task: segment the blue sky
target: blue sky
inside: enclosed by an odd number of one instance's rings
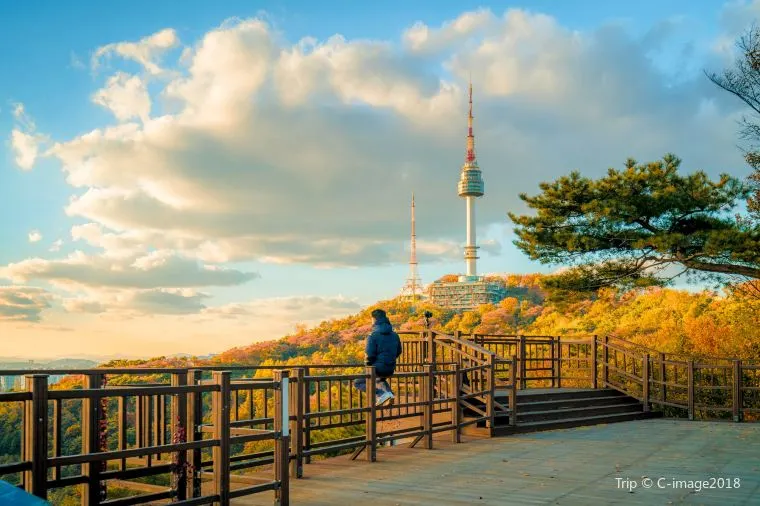
[[[516,194],[536,191],[538,183],[577,168],[593,176],[631,156],[646,161],[674,150],[687,169],[746,174],[735,136],[742,105],[717,92],[700,73],[730,62],[730,43],[760,11],[760,2],[678,1],[614,2],[579,0],[516,2],[261,2],[15,2],[0,20],[0,69],[0,134],[4,139],[0,164],[0,331],[11,355],[51,355],[92,353],[124,355],[212,351],[286,333],[296,324],[342,315],[397,292],[407,275],[408,199],[416,191],[422,281],[463,270],[464,204],[454,193],[464,150],[467,76],[472,75],[475,89],[476,145],[487,189],[477,208],[482,272],[530,272],[551,269],[532,263],[514,248],[506,211],[522,209]],[[179,344],[189,332],[198,339]]]

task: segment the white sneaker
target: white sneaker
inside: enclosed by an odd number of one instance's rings
[[[376,405],[382,405],[387,402],[393,399],[394,397],[393,393],[389,391],[387,391],[380,395],[381,396],[376,397]]]

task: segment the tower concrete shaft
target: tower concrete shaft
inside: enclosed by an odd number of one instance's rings
[[[484,195],[484,184],[481,171],[476,160],[475,149],[475,139],[473,131],[472,96],[472,85],[470,82],[469,89],[468,133],[467,138],[465,162],[461,169],[460,180],[458,184],[458,195],[466,200],[467,235],[464,255],[466,262],[466,276],[471,277],[477,276],[476,259],[477,261],[476,229],[475,206],[475,199]]]
[[[477,271],[476,262],[477,258],[476,233],[475,206],[475,197],[465,196],[466,206],[467,232],[467,237],[464,254],[466,265],[466,276],[477,276]]]

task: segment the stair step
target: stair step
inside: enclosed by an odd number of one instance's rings
[[[552,420],[538,421],[511,426],[507,425],[497,426],[493,428],[493,435],[504,435],[551,430],[561,429],[609,423],[614,423],[660,417],[663,415],[658,412],[633,412],[627,413],[613,414]]]
[[[596,406],[602,406],[622,404],[635,404],[640,401],[632,397],[613,395],[608,396],[599,396],[587,398],[575,398],[555,400],[524,402],[518,398],[517,405],[518,412],[525,412],[544,411],[579,407]]]
[[[541,411],[520,411],[520,405],[517,409],[517,414],[518,424],[555,420],[570,420],[578,418],[586,418],[592,416],[612,415],[642,412],[643,410],[642,406],[639,402],[630,403],[625,403],[599,406],[593,405],[589,405],[581,407],[566,408],[560,409],[552,409]]]
[[[548,390],[541,392],[532,392],[528,390],[518,391],[517,400],[518,403],[525,403],[545,401],[553,401],[579,399],[590,399],[594,398],[615,396],[622,397],[627,397],[626,395],[616,390],[610,389],[587,389],[565,390],[558,389],[556,390]],[[507,398],[507,395],[498,395],[497,398]]]

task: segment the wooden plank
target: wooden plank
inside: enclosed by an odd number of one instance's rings
[[[687,476],[710,476],[716,468],[729,475],[741,477],[741,488],[701,489],[697,502],[704,504],[751,504],[757,493],[757,482],[748,471],[760,465],[756,449],[760,444],[760,426],[705,422],[699,424],[670,420],[648,420],[489,439],[470,439],[459,445],[449,442],[447,436],[436,441],[436,451],[420,455],[420,450],[409,450],[405,445],[379,449],[377,462],[370,468],[346,458],[332,458],[313,463],[308,470],[308,479],[292,483],[291,496],[294,504],[348,505],[353,504],[444,504],[452,506],[465,506],[475,504],[609,504],[615,497],[618,504],[681,504],[688,490],[673,488],[647,490],[640,486],[633,494],[617,486],[614,472],[616,465],[636,476],[645,473],[650,477],[671,477],[674,472],[687,472]],[[268,495],[260,494],[238,499],[239,506],[270,506],[272,501]]]

